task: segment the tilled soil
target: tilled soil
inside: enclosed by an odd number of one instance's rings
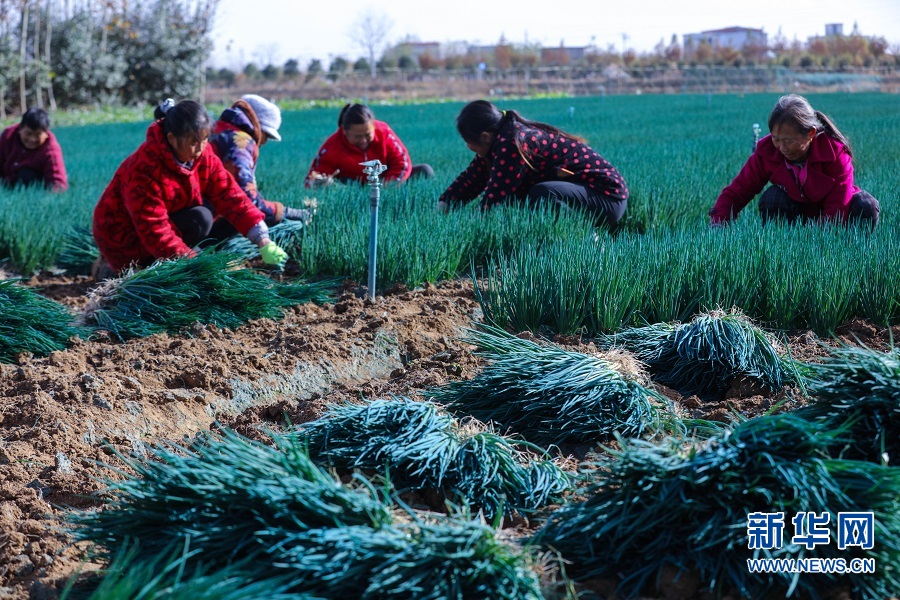
[[[283,320],[258,320],[232,330],[197,324],[179,335],[157,335],[124,343],[100,335],[42,359],[21,355],[16,365],[0,364],[0,598],[56,598],[60,585],[78,569],[96,568],[62,530],[60,520],[66,509],[98,507],[104,480],[116,475],[103,465],[124,467],[117,454],[143,456],[148,446],[161,441],[183,442],[212,427],[227,426],[249,436],[258,436],[260,428],[277,428],[288,422],[297,424],[318,418],[329,403],[394,396],[416,396],[420,391],[475,374],[481,362],[458,337],[482,316],[469,281],[451,281],[410,291],[399,285],[370,303],[357,298],[350,283],[334,305],[303,305],[287,310]],[[727,421],[734,411],[749,416],[766,412],[782,396],[768,397],[747,382],[737,381],[721,403],[703,403],[697,397],[683,398],[673,390],[662,390],[690,416]],[[825,354],[827,345],[845,343],[885,350],[900,330],[889,331],[856,320],[838,331],[839,339],[824,341],[809,332],[796,332],[789,339],[793,356],[811,361]],[[75,311],[85,306],[90,279],[42,274],[26,282]],[[582,347],[577,339],[557,338],[559,344]]]

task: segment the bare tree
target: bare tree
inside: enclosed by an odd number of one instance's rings
[[[276,42],[271,42],[259,45],[257,45],[254,55],[261,67],[263,67],[276,64],[280,51],[280,45]]]
[[[372,8],[368,8],[351,27],[348,34],[351,38],[354,44],[361,48],[366,54],[371,69],[371,76],[374,80],[377,74],[376,65],[376,58],[379,53],[387,44],[387,37],[393,24],[386,14],[378,12]]]
[[[39,54],[41,30],[41,6],[39,2],[35,6],[34,18],[35,22],[34,28],[33,51],[32,69],[34,76],[34,87],[35,103],[38,108],[44,109],[42,86],[42,80],[41,73],[42,67]]]
[[[27,110],[26,83],[26,68],[27,62],[26,58],[29,9],[29,0],[23,0],[21,12],[20,60],[19,70],[20,78],[19,84],[20,102],[20,112],[23,113]]]
[[[45,46],[44,59],[45,63],[48,67],[52,64],[51,59],[51,50],[52,24],[54,16],[55,0],[48,0],[46,25]],[[52,78],[48,76],[47,81],[47,93],[49,105],[52,111],[56,111],[57,107],[52,84]]]

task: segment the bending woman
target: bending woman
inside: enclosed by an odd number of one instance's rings
[[[365,184],[366,176],[360,163],[376,159],[389,168],[380,176],[383,181],[405,181],[411,177],[433,177],[433,168],[427,164],[413,165],[408,151],[394,131],[384,122],[376,120],[370,108],[361,104],[347,104],[342,108],[338,121],[338,130],[327,139],[317,153],[311,165],[305,181],[307,187],[332,183],[335,179],[343,183],[354,181]]]
[[[156,120],[148,129],[146,139],[118,168],[95,208],[93,219],[93,236],[102,255],[94,267],[95,279],[107,278],[129,266],[147,266],[157,259],[195,255],[194,246],[206,239],[220,240],[230,236],[233,228],[256,244],[266,264],[281,264],[287,257],[286,253],[270,240],[263,213],[253,205],[207,142],[211,124],[206,110],[194,101],[183,101],[173,105],[168,101],[156,110]]]
[[[879,221],[880,205],[876,199],[855,185],[852,162],[852,152],[849,142],[826,115],[813,109],[807,100],[799,95],[790,94],[780,97],[768,118],[770,134],[760,140],[755,150],[731,184],[724,188],[709,213],[712,225],[727,224],[769,183],[772,183],[759,199],[759,210],[764,223],[774,218],[782,218],[792,223],[798,219],[830,220],[845,223],[851,220],[862,220],[874,227]]]
[[[547,124],[526,120],[513,110],[501,111],[488,101],[478,100],[465,105],[457,119],[457,128],[466,145],[476,155],[466,170],[456,178],[439,199],[439,209],[444,210],[482,196],[481,205],[484,210],[503,202],[527,199],[532,205],[541,200],[548,200],[561,208],[580,208],[592,214],[598,223],[616,224],[622,217],[627,207],[628,190],[624,180],[614,167],[581,139]]]
[[[286,207],[283,203],[265,199],[258,189],[255,175],[260,149],[270,140],[281,142],[281,136],[278,131],[282,121],[280,109],[273,103],[258,95],[246,94],[229,108],[225,109],[215,124],[214,132],[208,140],[225,167],[235,178],[248,197],[266,216],[266,225],[273,226],[280,223],[285,219],[303,221],[306,225],[311,222],[313,214],[309,209]]]

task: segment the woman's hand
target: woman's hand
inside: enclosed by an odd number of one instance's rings
[[[326,187],[332,185],[335,181],[335,177],[341,172],[338,168],[333,174],[328,175],[315,171],[311,171],[308,178],[311,187]]]
[[[265,243],[261,243],[259,247],[260,253],[264,263],[268,265],[281,266],[288,258],[288,253],[276,244],[267,238],[264,239]]]

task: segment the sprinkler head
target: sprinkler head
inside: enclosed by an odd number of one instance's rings
[[[371,160],[359,163],[360,165],[364,167],[363,171],[367,176],[367,180],[370,182],[378,182],[378,176],[387,169],[387,165],[382,164],[378,159]]]

